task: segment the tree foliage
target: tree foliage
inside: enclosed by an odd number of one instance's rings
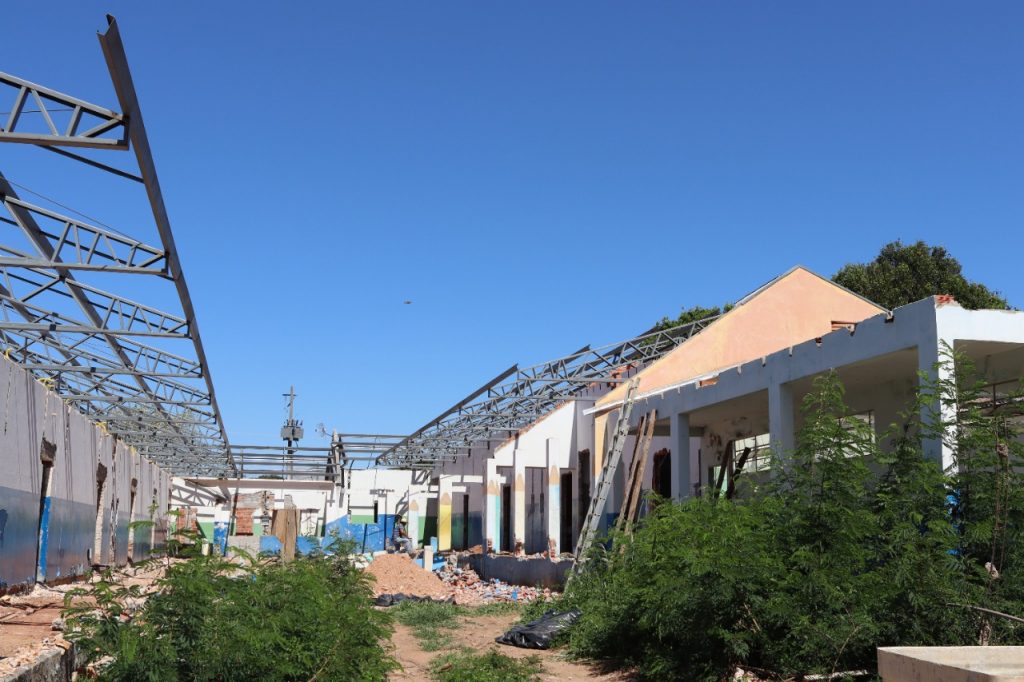
[[[767,677],[791,678],[814,673],[875,669],[877,646],[920,645],[1017,644],[1024,642],[1024,625],[979,611],[976,606],[1024,617],[1024,458],[1016,415],[1021,396],[1010,397],[999,407],[985,401],[966,358],[957,357],[952,377],[924,385],[899,422],[878,435],[863,421],[847,418],[843,387],[834,375],[822,376],[803,404],[804,421],[795,451],[775,458],[771,478],[738,480],[741,495],[732,499],[708,497],[657,506],[631,539],[617,536],[611,551],[597,546],[584,571],[570,583],[561,606],[581,608],[583,615],[570,637],[570,647],[577,655],[615,658],[636,666],[644,679],[721,679],[739,666]],[[952,449],[957,467],[946,472],[924,456],[924,439],[941,434]]]
[[[724,304],[726,305],[707,308],[700,306],[696,306],[682,309],[678,316],[674,318],[665,317],[660,320],[657,325],[657,329],[664,330],[674,328],[719,315],[729,311],[734,307],[731,303]]]
[[[1010,307],[1006,300],[982,284],[967,280],[963,275],[960,263],[942,246],[930,246],[922,241],[906,245],[896,240],[884,246],[876,258],[868,263],[855,263],[844,266],[833,277],[833,281],[886,308],[891,309],[934,295],[951,295],[964,307],[970,309],[996,308],[1005,309]]]

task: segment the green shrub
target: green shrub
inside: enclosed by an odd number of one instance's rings
[[[875,668],[876,646],[1020,643],[1024,638],[1016,623],[972,609],[975,605],[1019,615],[1024,614],[1024,551],[1019,540],[1024,524],[1024,471],[1015,407],[1001,412],[983,404],[969,364],[958,356],[955,376],[927,385],[901,423],[876,439],[865,423],[842,418],[849,414],[840,382],[832,375],[821,378],[803,405],[804,420],[796,451],[773,462],[773,478],[759,486],[746,482],[736,500],[710,497],[657,506],[631,539],[615,536],[612,551],[596,545],[583,571],[570,584],[558,608],[579,607],[584,615],[569,637],[575,655],[617,659],[636,666],[644,679],[720,679],[737,666],[783,676]],[[922,437],[942,432],[953,448],[958,468],[947,476],[923,456]]]
[[[67,607],[69,637],[77,641],[92,661],[111,654],[114,660],[102,669],[102,680],[310,680],[383,680],[395,665],[383,646],[390,632],[389,615],[370,606],[371,593],[366,575],[351,564],[346,553],[340,552],[334,557],[316,556],[283,563],[244,557],[245,564],[216,557],[197,557],[171,565],[141,609],[129,621],[120,617],[138,596],[138,588],[118,587],[106,580],[95,585],[90,592],[99,607]],[[85,591],[69,594],[69,601]]]

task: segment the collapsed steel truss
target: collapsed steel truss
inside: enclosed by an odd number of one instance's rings
[[[7,74],[0,76],[0,142],[30,144],[143,185],[161,243],[154,246],[89,220],[27,201],[16,190],[17,183],[0,174],[0,350],[58,392],[66,400],[147,457],[176,472],[219,476],[236,474],[194,312],[177,253],[134,86],[116,21],[108,16],[108,29],[99,39],[121,111],[114,111]],[[168,312],[97,286],[94,278],[131,285],[140,274],[166,282],[176,295],[180,311]],[[134,152],[138,175],[118,168],[68,148]],[[11,243],[20,237],[23,248]]]
[[[669,329],[656,329],[625,341],[597,348],[585,347],[568,356],[522,369],[515,364],[381,455],[378,462],[398,466],[432,468],[436,462],[452,461],[482,444],[489,448],[507,439],[567,401],[595,399],[612,384],[619,383],[676,347],[712,323],[717,315]]]

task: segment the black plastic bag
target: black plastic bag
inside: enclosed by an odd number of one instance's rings
[[[538,649],[548,649],[557,635],[572,626],[581,616],[580,610],[573,610],[566,612],[548,611],[541,618],[523,625],[518,625],[494,640],[499,643],[523,648]]]
[[[374,601],[375,606],[388,607],[396,605],[404,601],[421,602],[431,602],[445,604],[449,604],[454,603],[454,597],[451,596],[445,599],[434,599],[427,597],[422,597],[399,593],[395,594],[381,594]]]

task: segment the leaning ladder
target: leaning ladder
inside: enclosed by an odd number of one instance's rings
[[[622,455],[629,428],[629,420],[640,378],[635,376],[628,385],[626,394],[620,410],[611,449],[603,464],[603,468],[597,483],[596,495],[592,498],[576,547],[573,571],[577,573],[596,536],[597,530],[607,502]]]

